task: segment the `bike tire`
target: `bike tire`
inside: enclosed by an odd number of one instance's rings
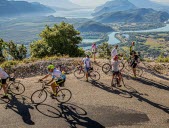
[[[8,88],[10,92],[11,92],[16,95],[20,95],[24,93],[25,91],[25,87],[22,83],[18,82],[14,82],[10,84]]]
[[[100,75],[99,72],[95,71],[91,71],[90,74],[90,76],[89,76],[92,80],[97,81],[100,79]]]
[[[102,67],[102,71],[106,74],[109,72],[110,72],[111,68],[111,65],[109,63],[105,63]]]
[[[43,103],[47,98],[47,92],[44,90],[39,90],[35,91],[31,96],[31,99],[32,103],[39,104]],[[41,97],[41,101],[40,99]],[[42,98],[42,96],[43,96],[43,97]]]
[[[62,89],[57,92],[56,100],[61,103],[66,103],[71,99],[72,95],[71,91],[67,89]],[[66,95],[66,93],[67,93],[67,94]],[[68,98],[65,98],[66,97]]]
[[[85,75],[85,72],[82,70],[76,69],[74,72],[74,76],[78,79],[82,79]]]

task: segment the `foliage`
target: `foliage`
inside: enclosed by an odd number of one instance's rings
[[[33,57],[42,58],[49,54],[50,50],[50,49],[46,42],[42,40],[38,40],[38,41],[31,43],[30,48],[31,56]]]
[[[107,58],[110,57],[112,48],[114,47],[106,42],[104,42],[104,43],[98,46],[98,49],[99,57],[103,58]]]
[[[1,38],[0,41],[0,62],[2,62],[6,59],[5,58],[3,54],[3,50],[5,46],[4,47],[4,42]]]
[[[22,45],[18,45],[16,44],[12,41],[11,41],[7,44],[8,50],[7,50],[10,56],[11,55],[12,56],[14,60],[21,60],[25,58],[26,58],[27,49],[26,48],[22,43]]]
[[[78,52],[79,53],[80,53],[77,45],[81,43],[82,39],[79,35],[80,35],[80,32],[74,29],[73,25],[68,24],[68,23],[63,22],[58,25],[56,24],[52,27],[46,26],[46,28],[40,33],[40,37],[43,39],[32,43],[30,47],[31,51],[31,56],[33,57],[37,57],[41,58],[47,56],[51,56],[59,54],[64,55],[68,55],[72,57],[77,56],[79,56]],[[40,47],[40,51],[39,49]],[[38,49],[38,53],[37,51]]]

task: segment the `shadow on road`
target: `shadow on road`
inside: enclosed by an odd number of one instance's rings
[[[119,89],[121,88],[115,88],[118,90],[112,91],[108,88],[110,87],[108,87],[102,83],[101,83],[94,81],[91,83],[95,86],[100,88],[101,89],[105,90],[109,92],[111,92],[115,94],[118,94],[119,96],[119,93],[126,94],[129,96],[130,96],[130,98],[134,97],[138,99],[138,101],[143,102],[145,102],[151,105],[152,106],[162,110],[167,113],[169,114],[169,107],[164,106],[160,104],[154,102],[142,96],[147,96],[149,95],[140,93],[135,89],[130,86],[126,85],[128,86],[125,85],[125,86],[127,90]]]
[[[137,81],[146,85],[153,86],[160,89],[167,90],[169,91],[169,86],[166,85],[152,80],[145,78],[138,78]]]
[[[106,128],[103,126],[99,123],[95,121],[88,117],[87,118],[87,113],[84,109],[72,104],[59,104],[58,106],[61,110],[62,116],[69,124],[71,128],[78,128],[78,125],[89,128]],[[78,110],[81,110],[82,113],[79,113]]]
[[[23,121],[27,124],[32,125],[36,124],[31,120],[31,116],[29,110],[30,109],[34,109],[31,105],[27,105],[25,102],[26,98],[22,96],[21,97],[21,101],[18,100],[15,95],[11,94],[11,98],[7,104],[6,109],[10,109],[12,110],[22,117]]]
[[[104,126],[88,117],[87,116],[87,112],[82,108],[76,105],[72,104],[71,104],[65,103],[67,104],[59,104],[58,107],[54,107],[50,105],[45,104],[41,104],[35,105],[35,108],[42,114],[48,117],[53,118],[61,118],[65,119],[65,121],[69,124],[71,128],[78,128],[78,126],[81,126],[89,128],[104,128]]]
[[[117,90],[113,90],[111,89],[113,88],[109,87],[103,83],[95,81],[91,81],[90,83],[96,87],[97,87],[106,91],[110,93],[116,94],[122,97],[127,98],[131,98],[133,97],[129,94],[123,91],[116,89]]]

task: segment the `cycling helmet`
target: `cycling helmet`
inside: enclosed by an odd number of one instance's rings
[[[62,74],[65,74],[65,71],[62,71]]]
[[[55,66],[54,65],[50,65],[46,68],[49,70],[51,70],[55,68]]]

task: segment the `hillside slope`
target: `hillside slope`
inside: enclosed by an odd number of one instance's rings
[[[157,11],[156,11],[152,9],[141,8],[143,9],[139,9],[124,11],[114,12],[112,13],[104,14],[100,16],[94,18],[94,20],[104,23],[121,22],[137,22],[144,23],[142,22],[147,23],[157,23],[166,21],[169,19],[169,15],[167,12]]]
[[[0,0],[0,16],[7,16],[18,15],[22,14],[37,13],[47,13],[54,12],[54,10],[50,8],[39,3],[33,2],[35,3],[31,3],[24,1],[14,1]]]

